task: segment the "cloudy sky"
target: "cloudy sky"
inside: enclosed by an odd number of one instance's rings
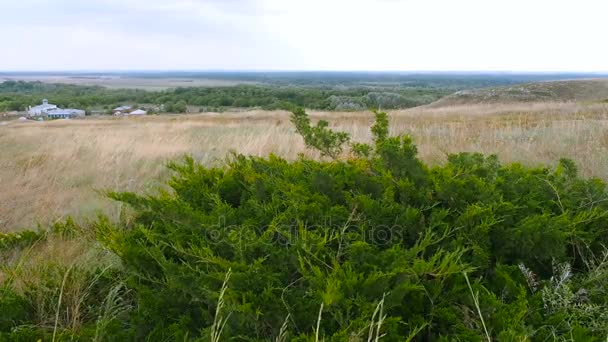
[[[0,70],[324,70],[501,70],[524,71],[608,71],[608,0],[285,0],[0,0]]]

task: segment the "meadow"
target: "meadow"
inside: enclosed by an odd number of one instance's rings
[[[2,121],[0,127],[0,341],[50,340],[55,341],[156,340],[216,341],[237,339],[253,341],[379,341],[442,341],[448,339],[514,341],[603,341],[608,333],[606,306],[608,275],[606,182],[608,178],[608,109],[607,103],[542,102],[429,106],[388,112],[293,112],[256,110],[220,113],[157,115],[141,117],[90,117],[82,120],[30,121]],[[349,133],[352,144],[333,160],[310,148],[311,144],[331,145],[333,132],[325,128],[325,120],[330,129]]]
[[[46,122],[26,122],[10,121],[0,127],[0,231],[7,232],[33,228],[38,224],[44,225],[69,216],[82,220],[93,217],[100,212],[116,219],[120,216],[121,206],[103,196],[100,191],[113,190],[155,193],[170,174],[164,163],[188,154],[207,165],[220,165],[228,152],[233,151],[248,155],[265,156],[271,153],[293,160],[301,153],[316,158],[317,154],[305,148],[301,137],[296,134],[286,111],[252,111],[239,112],[152,116],[140,118],[114,118],[104,117]],[[433,165],[444,163],[448,153],[467,151],[497,154],[503,162],[520,162],[528,166],[553,165],[562,157],[576,161],[583,176],[608,180],[608,104],[588,104],[569,102],[541,102],[520,104],[480,104],[437,107],[418,107],[413,109],[389,111],[391,134],[411,134],[417,145],[421,159]],[[355,141],[370,142],[369,128],[373,121],[372,112],[314,112],[310,113],[313,120],[327,119],[333,128],[349,132]]]

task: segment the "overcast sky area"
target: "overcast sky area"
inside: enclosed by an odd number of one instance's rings
[[[318,0],[0,0],[0,37],[3,47],[0,56],[0,71],[107,70],[303,70],[484,71],[608,71],[607,0]]]

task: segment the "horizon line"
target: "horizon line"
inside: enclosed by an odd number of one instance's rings
[[[309,69],[207,69],[209,70],[201,69],[85,69],[45,70],[41,69],[39,70],[0,70],[0,74],[39,73],[143,73],[187,73],[185,72],[194,73],[383,73],[387,74],[404,73],[416,74],[433,73],[466,74],[493,74],[497,73],[506,74],[604,74],[608,75],[608,70],[595,71],[583,70],[431,70],[350,70],[325,70],[321,69],[317,70]]]

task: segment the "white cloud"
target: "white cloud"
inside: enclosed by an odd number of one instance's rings
[[[576,2],[559,0],[520,0],[500,1],[478,0],[265,0],[36,0],[0,0],[0,37],[4,47],[0,59],[0,70],[61,69],[294,69],[339,70],[552,70],[608,71],[608,46],[604,43],[606,30],[603,17],[608,11],[608,3],[602,0],[580,0]]]

